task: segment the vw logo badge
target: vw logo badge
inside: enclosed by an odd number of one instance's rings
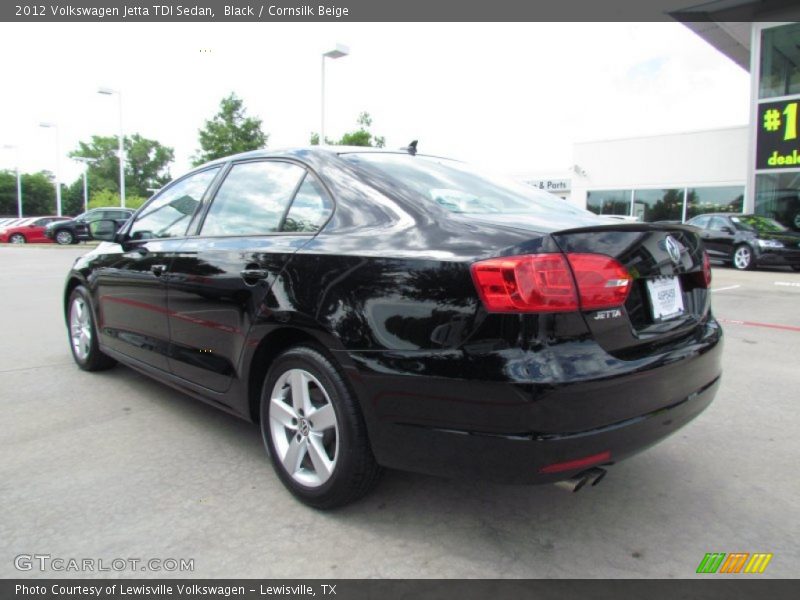
[[[668,254],[673,263],[678,264],[680,260],[681,249],[679,244],[673,237],[668,235],[665,239],[665,247]]]

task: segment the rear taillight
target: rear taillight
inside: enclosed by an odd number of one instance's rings
[[[618,307],[624,304],[630,290],[632,278],[626,269],[616,260],[608,256],[595,254],[566,254],[573,271],[578,286],[581,308],[585,310],[593,310]]]
[[[710,288],[711,283],[712,279],[712,274],[710,260],[707,252],[703,250],[703,277],[706,288]]]
[[[474,281],[482,301],[489,312],[559,312],[617,307],[625,303],[630,287],[631,278],[626,269],[616,260],[608,256],[592,254],[539,254],[502,257],[475,262],[471,268]]]

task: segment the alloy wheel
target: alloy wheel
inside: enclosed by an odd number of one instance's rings
[[[71,233],[68,231],[61,230],[56,235],[56,243],[63,245],[68,245],[72,243],[73,237]]]
[[[750,265],[752,258],[752,254],[750,249],[746,246],[741,246],[737,248],[734,254],[734,264],[736,268],[742,270],[747,269]]]
[[[329,480],[336,467],[339,451],[339,433],[336,412],[328,394],[318,379],[305,369],[294,368],[286,371],[277,380],[270,395],[269,418],[271,439],[278,459],[287,473],[299,484],[309,487],[319,487]]]
[[[10,243],[15,244],[24,244],[26,241],[24,237],[20,234],[14,234],[9,239]]]
[[[89,309],[84,299],[80,297],[75,297],[70,308],[70,336],[73,349],[78,359],[82,361],[86,361],[91,350],[92,338],[92,324]]]

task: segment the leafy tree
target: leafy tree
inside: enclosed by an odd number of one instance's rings
[[[102,189],[90,194],[89,209],[108,207],[120,207],[120,198],[118,193],[108,189]],[[142,196],[128,196],[126,193],[126,208],[137,209],[148,199]]]
[[[126,168],[125,173],[126,195],[126,205],[128,196],[148,196],[147,189],[161,187],[170,180],[169,165],[174,159],[174,150],[155,140],[148,139],[136,133],[125,137]],[[95,162],[89,164],[88,171],[90,191],[106,189],[119,193],[118,139],[113,136],[92,136],[91,142],[79,142],[78,149],[70,153],[71,157],[83,157],[94,158]]]
[[[23,216],[34,216],[55,214],[55,189],[50,174],[45,171],[31,174],[21,174],[22,188]],[[17,215],[16,173],[11,171],[0,171],[0,214],[12,216]]]
[[[80,177],[68,185],[62,185],[62,214],[66,216],[75,216],[85,211],[84,210],[83,186],[82,177]]]
[[[385,146],[385,138],[382,136],[373,135],[369,130],[372,125],[372,119],[368,112],[361,112],[357,120],[359,127],[357,130],[345,133],[338,141],[332,140],[326,136],[325,141],[326,145],[336,145],[359,146],[377,147],[381,148]],[[310,139],[310,145],[319,145],[319,133],[312,133]]]
[[[211,160],[238,153],[262,148],[267,145],[269,135],[262,131],[262,120],[255,117],[247,117],[242,100],[232,93],[221,100],[219,112],[210,120],[206,121],[204,127],[199,130],[199,138],[200,148],[195,155],[193,164],[198,165]]]

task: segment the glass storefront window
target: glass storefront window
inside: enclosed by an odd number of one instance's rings
[[[782,173],[765,173],[756,175],[755,206],[755,213],[772,218],[792,230],[800,231],[800,172],[784,172]]]
[[[608,190],[604,191],[587,191],[587,209],[596,214],[625,215],[630,215],[630,210],[631,190]]]
[[[762,30],[759,93],[759,98],[766,98],[790,95],[800,94],[800,23],[786,25]]]
[[[742,212],[743,208],[744,190],[743,186],[723,186],[719,187],[707,187],[689,188],[687,197],[686,220],[690,219],[699,214],[723,212]]]
[[[667,220],[680,222],[682,218],[684,194],[684,188],[679,189],[636,190],[634,194],[633,215],[643,222],[650,222]]]

